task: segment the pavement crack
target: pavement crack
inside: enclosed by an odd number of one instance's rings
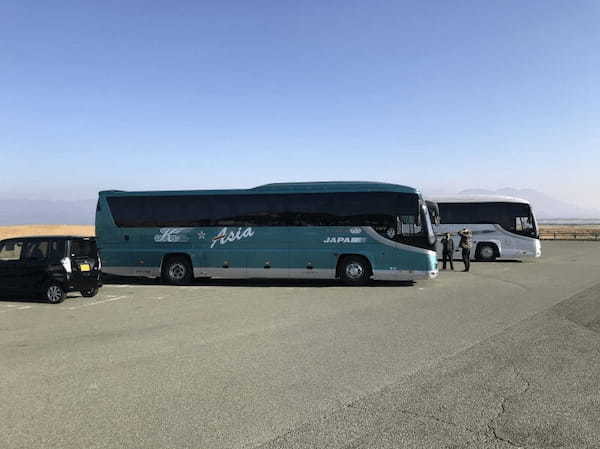
[[[508,397],[500,396],[499,410],[498,413],[488,421],[486,425],[488,432],[495,440],[500,441],[516,448],[522,448],[525,447],[509,439],[499,435],[496,427],[495,422],[503,416],[506,412],[506,403],[510,400],[522,395],[528,392],[531,386],[530,382],[518,371],[514,365],[511,367],[515,378],[519,380],[522,384],[522,389],[512,396]]]

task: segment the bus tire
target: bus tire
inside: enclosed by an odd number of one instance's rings
[[[183,256],[173,256],[166,259],[165,263],[163,264],[162,275],[163,282],[173,285],[185,285],[191,283],[193,276],[191,264],[188,258]]]
[[[344,257],[340,262],[339,270],[340,278],[344,284],[352,286],[358,286],[365,285],[369,282],[371,274],[371,266],[366,258],[352,255]]]
[[[497,249],[495,245],[486,243],[484,244],[479,244],[477,248],[476,257],[478,260],[491,262],[496,260],[497,256]]]

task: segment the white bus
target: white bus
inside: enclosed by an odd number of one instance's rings
[[[462,255],[458,243],[461,237],[456,233],[465,227],[471,230],[473,235],[473,249],[471,253],[472,258],[478,260],[491,261],[501,258],[507,259],[536,258],[541,256],[541,247],[539,237],[539,232],[535,216],[529,202],[523,199],[504,196],[486,196],[474,195],[465,196],[429,198],[429,202],[437,204],[439,212],[439,224],[435,224],[435,230],[438,237],[438,243],[437,247],[438,257],[441,257],[441,245],[439,241],[444,233],[450,232],[455,243],[455,250],[454,257],[459,259]],[[433,204],[429,205],[431,211]]]

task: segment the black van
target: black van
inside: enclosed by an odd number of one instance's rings
[[[0,241],[0,290],[15,293],[22,293],[43,294],[47,301],[54,304],[62,302],[69,291],[80,291],[84,297],[94,297],[101,286],[101,263],[94,238],[69,236],[45,236],[43,237],[25,237],[13,238]]]

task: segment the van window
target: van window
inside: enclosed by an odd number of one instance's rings
[[[65,256],[66,248],[66,241],[64,240],[53,240],[50,244],[50,254],[53,259],[60,259],[64,257]]]
[[[45,240],[39,241],[32,241],[26,242],[24,252],[23,259],[32,260],[43,260],[47,258],[49,246],[49,242]]]
[[[0,245],[0,261],[14,261],[20,259],[23,245],[23,241],[8,241],[10,242],[5,242]]]
[[[97,251],[96,244],[94,240],[86,239],[80,239],[71,241],[71,255],[74,257],[92,257],[92,258],[97,256]]]

